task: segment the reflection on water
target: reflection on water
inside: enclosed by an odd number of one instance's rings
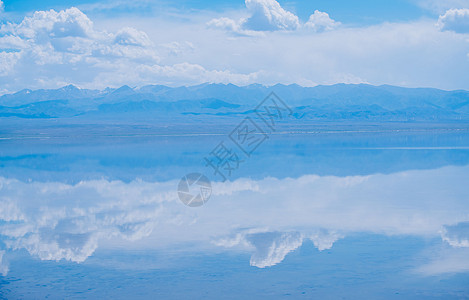
[[[213,182],[211,200],[199,208],[190,208],[180,202],[177,195],[178,179],[188,171],[204,171],[200,158],[217,142],[216,137],[192,138],[164,138],[91,141],[75,144],[65,141],[2,141],[0,184],[0,272],[4,275],[0,286],[11,287],[1,295],[28,298],[37,291],[33,286],[52,284],[30,274],[32,268],[46,268],[43,275],[50,280],[68,274],[64,267],[91,277],[95,274],[107,278],[128,272],[146,272],[146,282],[134,282],[126,291],[146,290],[169,296],[163,291],[170,282],[176,290],[184,285],[167,274],[174,274],[196,281],[201,279],[192,272],[206,274],[208,264],[217,275],[197,283],[204,289],[215,282],[223,286],[232,283],[222,271],[229,266],[229,274],[249,292],[248,283],[259,270],[265,270],[265,280],[275,282],[284,294],[300,292],[307,296],[329,294],[334,298],[360,281],[372,296],[381,295],[377,291],[394,283],[396,273],[409,279],[409,286],[398,283],[400,289],[415,287],[438,298],[450,290],[454,297],[468,295],[469,277],[469,133],[460,132],[433,134],[356,135],[352,140],[349,136],[312,135],[280,136],[255,154],[232,181]],[[313,290],[307,286],[340,277],[344,280],[331,289],[325,284]],[[434,286],[429,278],[444,276],[447,280]],[[185,297],[198,290],[196,286],[186,287]],[[287,276],[301,276],[298,281],[290,282]],[[17,294],[20,288],[33,294]],[[375,273],[381,275],[381,281],[376,282]],[[278,276],[286,278],[279,286]],[[383,295],[392,295],[395,291],[386,291]],[[117,288],[113,283],[107,289]],[[182,272],[185,267],[193,271]]]

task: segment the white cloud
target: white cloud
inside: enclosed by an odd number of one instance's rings
[[[217,28],[219,28],[227,31],[238,32],[242,31],[241,26],[238,22],[229,18],[224,17],[216,19],[213,19],[206,24],[210,27]]]
[[[469,33],[469,8],[463,9],[452,9],[448,10],[445,14],[439,17],[437,25],[440,30],[445,31],[453,31],[457,33]]]
[[[54,88],[71,83],[86,88],[116,87],[125,84],[136,86],[148,84],[187,85],[209,82],[242,84],[259,83],[268,85],[279,83],[297,83],[308,86],[320,84],[351,83],[389,84],[408,86],[429,86],[446,89],[469,89],[467,81],[469,66],[467,36],[438,30],[433,21],[424,20],[407,23],[389,23],[364,27],[352,27],[340,26],[333,30],[328,31],[332,23],[316,21],[314,29],[326,31],[321,34],[311,34],[315,31],[305,26],[290,30],[254,31],[242,25],[250,16],[237,12],[227,12],[228,18],[221,18],[215,13],[184,15],[186,22],[150,17],[111,19],[103,17],[90,21],[87,16],[74,9],[70,12],[45,12],[28,16],[25,22],[3,24],[0,30],[0,58],[4,64],[0,65],[0,83],[2,91],[12,92],[25,88]],[[207,30],[206,20],[211,20],[211,27],[221,26],[227,30]],[[62,19],[61,26],[53,25]],[[239,35],[255,37],[247,39]],[[184,70],[190,70],[190,74],[184,74]]]
[[[0,52],[0,76],[8,76],[13,71],[16,64],[20,58],[21,57],[20,53],[16,52]]]
[[[298,17],[292,13],[283,9],[277,1],[273,0],[246,0],[245,3],[247,8],[250,13],[250,17],[243,22],[243,27],[249,30],[262,31],[285,30],[295,30],[300,26]]]
[[[331,19],[327,13],[316,10],[305,24],[301,24],[299,18],[294,14],[283,9],[277,1],[273,0],[246,0],[246,4],[249,14],[249,18],[242,18],[237,21],[224,17],[212,20],[207,23],[208,27],[222,29],[228,32],[243,36],[262,36],[261,32],[276,31],[282,30],[285,31],[293,31],[304,28],[317,32],[330,31],[339,27],[341,23]]]
[[[76,7],[58,12],[53,10],[35,12],[32,16],[24,18],[20,24],[10,23],[2,25],[0,32],[2,36],[0,40],[0,46],[8,51],[0,52],[1,56],[11,60],[8,64],[4,64],[0,74],[6,77],[1,79],[6,85],[11,84],[11,80],[16,78],[22,80],[24,84],[34,86],[40,81],[55,80],[57,76],[62,76],[60,82],[75,81],[75,76],[81,72],[91,80],[96,70],[107,62],[112,62],[118,65],[123,62],[130,64],[144,61],[148,63],[156,63],[159,59],[146,34],[133,28],[124,28],[114,34],[96,30],[91,20]],[[43,78],[37,75],[33,77],[27,78],[29,73],[43,74]],[[74,72],[57,72],[65,67]]]
[[[72,8],[61,11],[38,11],[26,17],[19,23],[7,23],[0,26],[0,82],[5,89],[39,88],[44,86],[55,87],[69,83],[90,88],[101,88],[126,84],[137,85],[159,82],[165,84],[216,82],[229,82],[241,84],[255,80],[256,73],[238,74],[226,69],[207,69],[199,64],[180,62],[167,65],[160,64],[161,59],[157,49],[163,49],[166,54],[168,47],[156,45],[145,32],[129,26],[117,29],[114,33],[97,29],[91,20],[77,8]],[[191,42],[184,43],[171,43],[173,55],[194,47]]]
[[[230,53],[237,54],[230,57],[230,65],[236,66],[241,73],[255,69],[263,71],[262,76],[258,76],[261,84],[287,83],[301,83],[308,86],[317,84],[352,83],[388,84],[414,87],[429,86],[446,89],[467,89],[469,86],[463,78],[469,76],[469,60],[467,56],[469,49],[469,43],[465,35],[456,35],[449,32],[442,32],[436,28],[434,21],[423,20],[415,23],[389,23],[359,28],[341,26],[337,29],[319,34],[309,34],[310,30],[305,29],[292,32],[267,32],[265,36],[250,39],[240,38],[227,39],[221,35],[209,42],[215,51],[208,50],[206,55],[199,57],[200,61],[208,61],[219,53]]]
[[[118,31],[114,38],[114,42],[121,45],[127,45],[144,47],[153,45],[152,44],[152,43],[145,32],[140,31],[130,27],[126,27]]]
[[[39,42],[46,42],[49,38],[74,37],[89,37],[94,35],[93,24],[88,17],[75,7],[57,12],[53,10],[47,11],[37,11],[30,17],[25,17],[19,25],[11,24],[13,31],[12,33],[18,35],[23,38],[34,39]]]
[[[0,0],[0,13],[3,13],[4,11],[4,4],[2,0]]]
[[[239,20],[241,21],[236,21],[232,19],[224,17],[216,19],[212,19],[211,21],[207,22],[207,26],[210,28],[219,29],[224,30],[233,34],[241,36],[263,36],[262,32],[257,32],[259,31],[245,29],[243,25],[245,20],[245,19]]]
[[[0,49],[18,49],[25,48],[28,46],[27,42],[18,36],[10,35],[6,35],[4,36],[0,36]]]
[[[421,19],[417,21],[401,23],[386,23],[363,27],[340,26],[334,21],[317,22],[313,28],[325,31],[321,34],[311,34],[315,31],[305,25],[295,31],[253,31],[247,34],[237,20],[242,19],[239,15],[231,14],[229,19],[219,23],[227,31],[214,32],[208,31],[210,39],[197,47],[201,50],[195,54],[200,65],[210,64],[221,53],[233,53],[224,63],[233,66],[242,73],[263,70],[258,79],[261,84],[274,84],[279,82],[287,84],[294,83],[310,86],[321,84],[348,83],[369,83],[374,85],[387,84],[410,87],[433,87],[445,89],[469,89],[469,84],[463,79],[469,77],[469,40],[463,35],[456,35],[451,32],[439,30],[435,25],[436,20]],[[252,32],[259,34],[254,38],[243,38],[236,35],[252,35]],[[323,13],[317,13],[313,18],[320,17]],[[332,27],[336,29],[327,31]]]
[[[207,23],[208,27],[222,29],[237,35],[246,36],[263,36],[259,33],[267,31],[293,31],[302,27],[298,17],[294,14],[282,8],[278,2],[274,0],[246,0],[245,2],[249,17],[239,19],[238,21],[225,17],[213,19]]]
[[[309,18],[309,19],[305,24],[304,26],[313,30],[317,32],[320,32],[333,30],[340,26],[340,22],[337,22],[330,18],[328,14],[327,13],[316,10]]]

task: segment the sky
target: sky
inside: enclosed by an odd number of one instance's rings
[[[347,0],[287,1],[263,0],[229,1],[219,0],[213,1],[191,0],[173,2],[145,0],[126,1],[64,0],[27,1],[5,0],[0,2],[0,94],[14,92],[23,89],[56,88],[69,84],[84,88],[100,89],[125,85],[135,87],[151,84],[162,84],[171,86],[192,85],[208,82],[242,85],[256,83],[271,85],[278,83],[310,86],[343,83],[389,84],[407,87],[430,87],[451,90],[469,88],[469,0],[399,0],[395,1]]]

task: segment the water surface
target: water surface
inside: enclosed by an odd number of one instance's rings
[[[244,297],[303,298],[458,298],[469,298],[469,131],[464,128],[421,130],[325,130],[321,128],[306,132],[280,131],[272,135],[224,181],[203,160],[226,136],[221,130],[215,134],[137,134],[108,135],[99,133],[76,135],[51,133],[22,135],[4,133],[0,145],[0,295],[4,298],[147,298],[152,295],[167,298],[239,298]],[[211,179],[212,194],[208,202],[200,208],[187,207],[178,199],[177,188],[180,178],[190,172],[201,172]]]

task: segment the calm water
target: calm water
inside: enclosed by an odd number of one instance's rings
[[[225,183],[203,160],[225,139],[225,135],[125,135],[41,136],[7,137],[0,141],[0,297],[9,299],[68,298],[228,298],[301,298],[338,299],[372,298],[376,299],[469,298],[469,130],[346,132],[319,132],[272,135],[236,168]],[[178,198],[177,188],[181,177],[190,172],[201,172],[211,180],[212,194],[206,205],[196,208],[185,206]]]

